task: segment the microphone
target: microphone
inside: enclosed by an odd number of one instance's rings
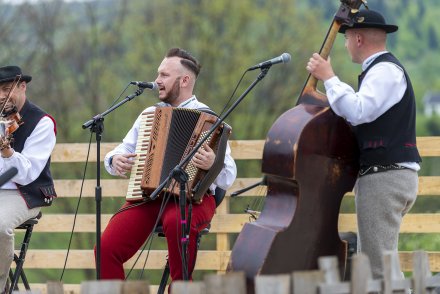
[[[130,84],[138,86],[140,88],[146,89],[145,88],[153,90],[157,90],[158,88],[158,86],[156,82],[151,82],[135,81],[131,81]]]
[[[271,66],[275,64],[282,63],[288,63],[291,59],[291,55],[288,53],[283,53],[283,54],[277,57],[271,59],[267,61],[260,63],[249,68],[248,70],[254,70],[260,68],[266,68]]]
[[[2,174],[0,176],[0,187],[2,186],[11,179],[18,173],[18,171],[16,167],[11,167]]]

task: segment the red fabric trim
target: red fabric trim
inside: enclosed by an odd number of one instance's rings
[[[29,209],[31,209],[30,205],[28,203],[18,187],[17,183],[14,182],[15,186],[16,184],[17,190],[18,191],[20,195],[23,199]]]
[[[43,117],[48,117],[53,121],[54,125],[54,132],[56,136],[57,133],[57,127],[55,119],[51,116],[52,115],[47,114]]]

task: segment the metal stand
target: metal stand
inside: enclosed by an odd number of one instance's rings
[[[123,100],[110,108],[101,114],[97,115],[82,125],[83,129],[89,128],[91,132],[96,134],[96,144],[97,163],[95,195],[96,209],[96,276],[97,280],[100,280],[101,258],[101,213],[102,191],[100,184],[101,174],[100,149],[100,143],[102,138],[102,134],[104,129],[104,116],[111,112],[122,105],[136,97],[142,94],[144,90],[143,88],[138,88],[134,94],[128,96]]]
[[[181,218],[181,244],[182,268],[183,280],[189,280],[188,265],[189,256],[188,255],[188,248],[190,228],[191,222],[192,208],[192,204],[193,203],[189,202],[188,213],[188,218],[186,212],[186,197],[187,193],[186,189],[188,180],[189,179],[188,175],[182,168],[176,167],[172,172],[172,177],[178,182],[180,186],[179,195],[179,203]]]

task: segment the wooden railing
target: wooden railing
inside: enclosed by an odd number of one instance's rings
[[[217,209],[216,214],[212,222],[210,234],[216,234],[215,248],[211,250],[200,250],[196,265],[196,271],[203,270],[225,271],[230,257],[230,243],[229,238],[232,233],[239,233],[244,225],[249,219],[249,215],[242,213],[229,213],[231,197],[226,197],[222,204]],[[32,241],[25,264],[25,269],[63,269],[67,248],[59,249],[53,249],[49,246],[45,249],[32,249]],[[72,229],[74,213],[54,213],[52,208],[45,208],[39,224],[35,226],[34,234],[46,233],[49,244],[52,233],[69,233]],[[401,233],[440,233],[440,214],[430,213],[410,213],[405,217],[401,229]],[[84,163],[87,155],[88,145],[81,143],[57,143],[52,156],[53,165],[62,165],[69,170],[69,164]],[[246,160],[261,159],[264,144],[263,140],[230,141],[233,156],[236,161]],[[95,266],[92,247],[70,250],[66,269],[85,269],[93,270]],[[108,197],[124,197],[127,189],[128,180],[113,178],[101,180],[103,200],[103,206]],[[55,186],[60,199],[67,198],[76,198],[80,195],[81,179],[75,179],[55,179]],[[418,145],[422,157],[440,157],[440,137],[418,137]],[[418,196],[440,195],[440,176],[420,176]],[[82,214],[77,215],[75,233],[94,233],[96,228],[94,213]],[[162,269],[166,258],[166,250],[152,250],[149,254],[146,269]],[[356,221],[355,214],[340,213],[339,232],[356,231]],[[253,178],[239,177],[228,191],[227,196],[232,192],[257,182],[261,178]],[[91,198],[95,196],[96,179],[85,179],[82,197]],[[433,272],[440,272],[440,252],[428,252],[430,267]],[[411,271],[412,252],[399,252],[402,270]],[[117,143],[101,143],[101,150],[102,159],[106,153],[115,147]],[[248,191],[243,196],[265,195],[259,188]],[[90,162],[96,162],[95,144],[90,149],[91,153],[89,157]],[[112,214],[102,214],[102,228],[103,230]],[[65,285],[65,289],[72,290],[78,293],[79,285]],[[131,268],[134,262],[134,258],[124,266]],[[143,268],[143,262],[138,262],[135,268]],[[147,253],[143,252],[140,260],[144,260]],[[348,193],[345,197],[352,197],[353,193]],[[43,280],[36,283],[47,283]]]

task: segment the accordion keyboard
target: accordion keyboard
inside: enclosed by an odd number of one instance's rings
[[[135,159],[135,164],[132,166],[126,198],[127,201],[138,201],[144,199],[143,192],[141,188],[141,185],[146,156],[147,156],[149,145],[151,130],[153,124],[155,111],[151,112],[145,112],[141,114],[141,118],[139,132],[135,152],[138,155]]]

